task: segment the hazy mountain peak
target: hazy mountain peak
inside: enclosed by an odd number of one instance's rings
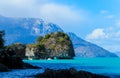
[[[27,43],[31,42],[32,43],[34,42],[36,37],[40,35],[43,36],[46,34],[53,32],[62,31],[64,31],[57,25],[52,23],[48,23],[42,20],[43,19],[35,18],[12,18],[6,17],[8,18],[0,18],[0,28],[1,30],[5,30],[6,34],[6,43],[9,44],[15,42],[20,42]],[[28,39],[26,42],[25,40],[28,38]],[[10,40],[11,42],[8,41]]]

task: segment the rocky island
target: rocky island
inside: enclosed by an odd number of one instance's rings
[[[28,44],[26,47],[26,55],[30,60],[30,58],[33,59],[46,59],[51,58],[51,59],[55,58],[60,59],[70,59],[74,57],[75,55],[73,46],[71,41],[68,35],[62,32],[55,32],[57,33],[46,34],[44,37],[40,36],[37,38],[37,43],[35,44]]]
[[[57,59],[72,59],[75,55],[73,46],[71,41],[68,35],[62,32],[52,33],[50,34],[46,34],[44,37],[40,36],[37,38],[36,43],[32,44],[27,44],[27,45],[20,43],[14,43],[10,45],[6,46],[4,46],[4,41],[3,37],[5,34],[5,32],[4,31],[0,31],[0,71],[8,71],[10,69],[15,69],[32,68],[37,68],[39,67],[35,67],[29,64],[23,62],[22,59],[50,59],[48,58],[52,59],[56,58]]]

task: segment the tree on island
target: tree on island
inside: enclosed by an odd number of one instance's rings
[[[36,46],[37,50],[35,53],[35,57],[39,59],[44,59],[48,58],[48,54],[44,45],[37,44]]]
[[[39,36],[36,40],[37,43],[41,42],[43,38],[43,36]]]
[[[75,56],[74,49],[71,41],[68,35],[62,32],[58,32],[54,33],[46,34],[44,37],[40,36],[38,37],[36,41],[38,43],[34,44],[31,44],[31,46],[28,45],[27,48],[27,53],[28,57],[31,57],[32,56],[39,59],[53,58],[55,57],[63,59],[71,58]]]

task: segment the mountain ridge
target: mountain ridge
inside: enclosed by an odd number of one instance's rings
[[[76,56],[79,57],[116,57],[116,55],[115,54],[108,51],[101,47],[97,45],[84,40],[80,38],[73,33],[68,33],[68,34],[70,37],[72,41],[73,45],[75,49]]]
[[[1,30],[5,30],[6,31],[6,35],[5,38],[7,42],[5,43],[8,44],[9,44],[17,42],[21,42],[26,44],[29,43],[35,43],[35,38],[36,40],[37,36],[44,36],[45,34],[54,33],[58,31],[60,31],[64,32],[59,26],[53,23],[47,23],[42,20],[43,19],[35,18],[12,18],[8,17],[0,16],[0,28]],[[105,56],[110,57],[117,57],[117,55],[116,55],[112,53],[112,54],[108,51],[96,45],[86,41],[77,36],[73,33],[72,32],[70,33],[71,32],[67,33],[69,35],[74,46],[74,49],[76,53],[76,56],[81,57],[107,57]],[[99,53],[101,52],[102,54]]]

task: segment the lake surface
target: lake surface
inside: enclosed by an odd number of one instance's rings
[[[111,77],[112,78],[120,78],[120,58],[77,58],[73,60],[22,60],[25,62],[32,64],[32,65],[42,67],[42,69],[31,69],[19,70],[15,70],[8,72],[4,72],[0,73],[0,78],[27,78],[27,76],[34,75],[40,73],[41,73],[45,70],[44,69],[48,68],[55,69],[63,69],[74,68],[78,70],[83,70],[88,71],[94,73],[105,75],[107,75]]]

